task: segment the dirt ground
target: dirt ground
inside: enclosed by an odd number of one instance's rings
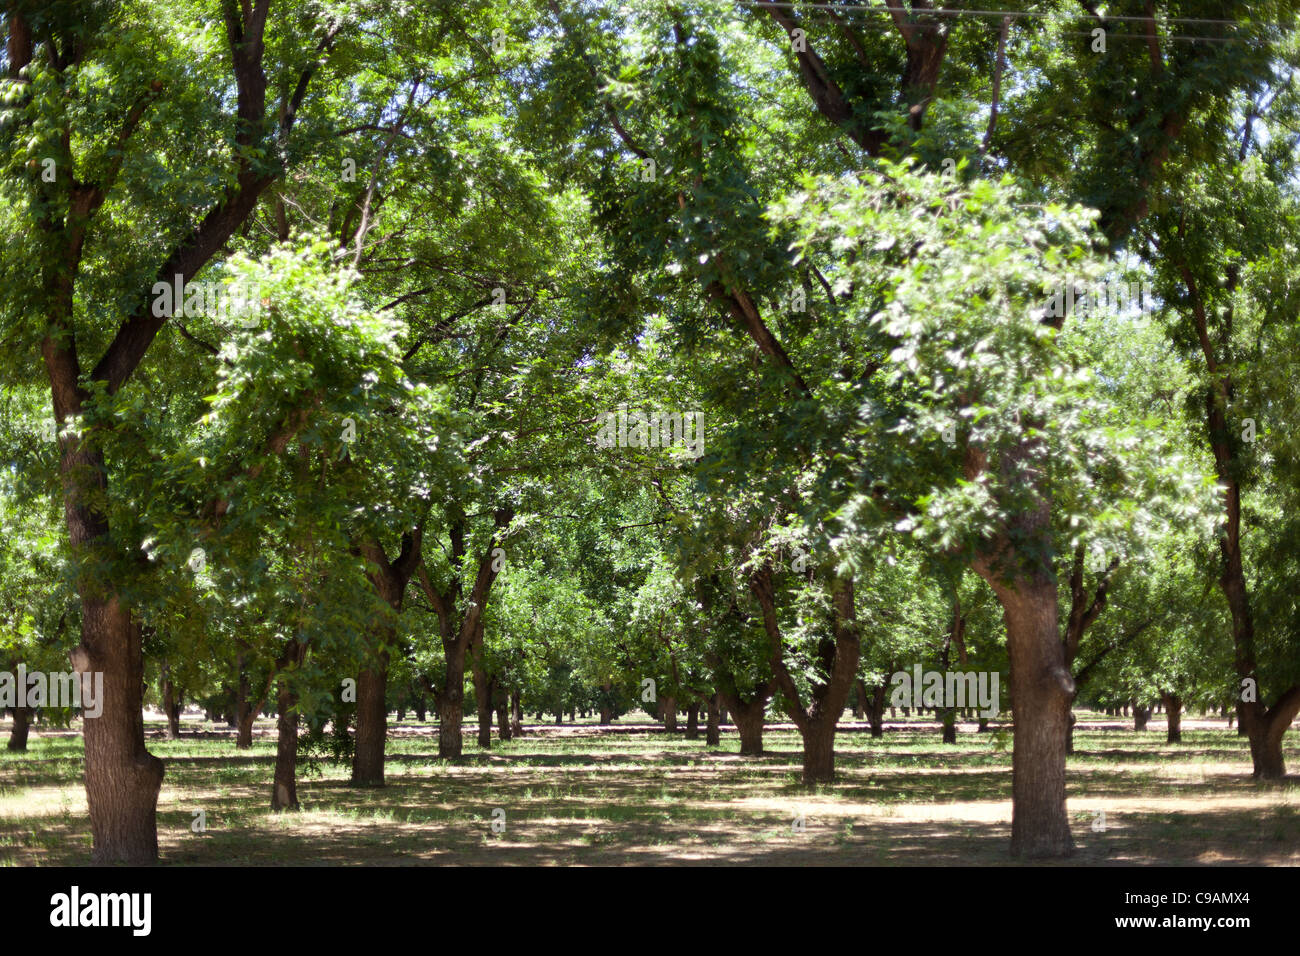
[[[319,776],[304,772],[297,787],[302,811],[277,815],[268,808],[275,727],[261,722],[253,751],[237,751],[227,729],[189,720],[181,741],[162,741],[160,726],[150,724],[150,748],[168,762],[159,807],[159,837],[163,862],[175,865],[634,864],[899,865],[1006,864],[1011,819],[1009,738],[963,725],[958,745],[942,745],[936,723],[898,722],[877,740],[852,722],[837,737],[837,783],[813,792],[799,783],[799,740],[787,724],[768,729],[762,758],[741,758],[732,728],[716,750],[652,724],[530,726],[526,737],[481,751],[467,735],[464,759],[455,764],[437,760],[435,727],[405,723],[393,727],[386,788],[360,790],[347,785],[347,768],[321,763]],[[1117,719],[1081,720],[1068,770],[1068,804],[1078,850],[1070,865],[1230,864],[1293,865],[1300,863],[1300,779],[1269,787],[1252,782],[1246,743],[1220,721],[1184,720],[1184,743],[1166,744],[1163,724],[1154,720],[1142,734]],[[82,864],[89,859],[89,827],[80,775],[80,737],[73,732],[33,735],[30,754],[0,756],[0,864]],[[1300,758],[1294,745],[1287,754],[1293,768]]]

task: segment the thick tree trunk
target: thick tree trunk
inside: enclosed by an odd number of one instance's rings
[[[1133,703],[1134,726],[1134,731],[1144,731],[1150,718],[1150,708],[1136,702]]]
[[[1282,745],[1285,734],[1300,711],[1300,686],[1292,686],[1272,708],[1265,709],[1261,703],[1254,711],[1251,718],[1250,738],[1255,778],[1263,780],[1281,780],[1285,778],[1286,772]]]
[[[837,721],[828,717],[824,719],[810,722],[802,734],[803,752],[803,780],[805,784],[832,782],[834,778],[834,743]]]
[[[1074,851],[1066,809],[1065,764],[1070,707],[1075,693],[1074,682],[1064,662],[1064,651],[1059,630],[1057,585],[1048,575],[1021,575],[1008,584],[1003,577],[985,566],[977,568],[993,587],[1003,608],[1010,665],[1011,696],[1013,703],[1013,812],[1011,853],[1022,860],[1065,856]]]
[[[719,709],[718,695],[714,693],[707,698],[706,707],[706,746],[715,747],[720,745],[720,725],[719,720],[720,716]]]
[[[278,731],[276,760],[274,772],[271,806],[274,811],[299,810],[299,805],[296,793],[296,774],[298,727],[299,721],[296,709],[296,695],[291,691],[288,676],[281,676],[279,683],[277,726]]]
[[[357,679],[355,744],[350,785],[382,787],[385,783],[385,758],[387,727],[387,671],[390,657],[387,652],[382,652],[371,661],[370,666],[360,672]]]
[[[745,756],[761,756],[763,752],[763,730],[767,698],[766,694],[759,699],[745,702],[735,698],[724,698],[733,717],[740,739],[740,755]]]
[[[462,737],[465,649],[463,645],[458,648],[453,646],[446,649],[445,655],[447,668],[443,690],[439,704],[439,756],[443,758],[459,758],[462,754]]]
[[[698,723],[699,709],[699,702],[692,702],[688,708],[687,713],[687,725],[685,734],[685,738],[693,740],[699,738],[699,727]]]
[[[9,740],[6,748],[12,752],[25,752],[27,748],[30,724],[31,708],[15,706],[12,710],[13,721]]]
[[[868,694],[867,693],[865,683],[860,677],[855,682],[855,693],[853,705],[853,715],[855,719],[863,719],[866,714]]]
[[[675,697],[666,697],[662,699],[661,712],[665,730],[671,733],[675,733],[677,729],[677,702]]]
[[[427,705],[425,696],[422,694],[417,696],[414,702],[413,707],[418,722],[422,723],[426,722],[427,714]]]
[[[148,864],[157,860],[156,805],[164,773],[163,763],[145,748],[142,711],[143,669],[140,628],[117,597],[98,599],[82,596],[82,642],[71,654],[74,670],[80,675],[103,674],[102,712],[99,717],[84,717],[85,780],[93,843],[92,862],[99,864],[117,863]]]
[[[1181,730],[1182,700],[1178,695],[1166,694],[1163,698],[1167,719],[1167,743],[1181,743]]]

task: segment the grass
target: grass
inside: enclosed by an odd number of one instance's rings
[[[958,745],[941,744],[937,724],[900,720],[879,740],[854,723],[837,737],[837,784],[811,789],[800,784],[800,740],[789,725],[767,729],[763,758],[740,758],[735,730],[727,728],[717,749],[646,724],[529,726],[529,736],[480,751],[468,725],[464,758],[452,763],[437,759],[436,728],[407,721],[391,728],[386,788],[351,789],[346,768],[323,764],[321,775],[299,779],[299,812],[278,814],[269,809],[275,726],[262,721],[252,751],[235,751],[232,732],[191,721],[180,741],[161,740],[161,724],[147,722],[151,750],[166,761],[167,772],[157,811],[162,862],[175,865],[574,864],[670,863],[910,865],[1008,863],[1011,752],[997,749],[993,735],[963,724]],[[1183,744],[1166,745],[1162,722],[1139,734],[1117,718],[1081,715],[1067,781],[1077,864],[1300,864],[1300,777],[1272,787],[1252,781],[1246,741],[1216,722],[1184,720]],[[88,862],[90,843],[78,733],[33,733],[26,755],[0,751],[0,865],[78,865]],[[191,831],[196,810],[206,811],[207,831]],[[504,832],[493,832],[493,810],[505,811]],[[1296,767],[1300,751],[1292,745],[1286,759]],[[1103,810],[1106,829],[1093,829]]]

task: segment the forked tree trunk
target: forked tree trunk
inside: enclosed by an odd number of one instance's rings
[[[350,784],[354,786],[367,786],[382,787],[385,783],[385,760],[387,725],[387,707],[386,700],[389,657],[388,652],[381,652],[371,661],[370,665],[359,673],[357,678],[355,743]]]
[[[19,707],[15,706],[12,710],[13,720],[10,737],[7,745],[8,750],[14,752],[26,752],[29,733],[31,709],[25,706]]]
[[[854,583],[851,577],[835,577],[830,586],[833,611],[832,638],[822,639],[817,650],[818,663],[827,676],[823,682],[812,684],[809,704],[805,707],[801,700],[799,690],[785,665],[782,637],[776,615],[775,596],[770,565],[751,576],[751,588],[761,607],[765,631],[768,635],[770,662],[776,683],[785,699],[789,714],[801,734],[803,745],[803,783],[810,786],[834,781],[834,738],[838,721],[848,700],[860,654],[860,644],[854,606]]]
[[[378,597],[384,602],[386,614],[374,622],[367,636],[369,658],[357,679],[355,746],[351,782],[355,786],[383,786],[385,782],[385,763],[387,732],[387,683],[390,658],[388,648],[396,638],[395,620],[401,611],[407,587],[421,558],[422,548],[422,530],[418,529],[402,534],[400,552],[395,560],[390,561],[384,548],[374,539],[363,540],[357,547],[369,565],[367,576]]]

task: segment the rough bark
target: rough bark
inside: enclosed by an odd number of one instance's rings
[[[356,719],[355,744],[350,783],[354,786],[383,786],[385,781],[385,757],[387,722],[386,692],[389,657],[386,651],[374,656],[370,666],[359,672],[356,687]]]
[[[1003,609],[1009,651],[1011,692],[1014,703],[1013,742],[1013,800],[1012,855],[1026,860],[1069,855],[1074,848],[1065,806],[1065,757],[1070,703],[1074,693],[1073,682],[1065,666],[1057,615],[1057,587],[1047,574],[1024,575],[1009,586],[996,573],[989,576]]]
[[[687,713],[687,725],[685,735],[685,739],[695,740],[699,738],[699,724],[698,719],[700,706],[698,702],[692,702],[688,708]]]
[[[116,596],[102,600],[83,598],[82,644],[72,651],[73,669],[79,674],[103,673],[103,710],[98,718],[83,717],[85,777],[93,840],[92,861],[101,864],[119,862],[138,865],[157,861],[156,805],[164,773],[162,761],[147,752],[144,741],[142,708],[143,670],[140,628]]]

